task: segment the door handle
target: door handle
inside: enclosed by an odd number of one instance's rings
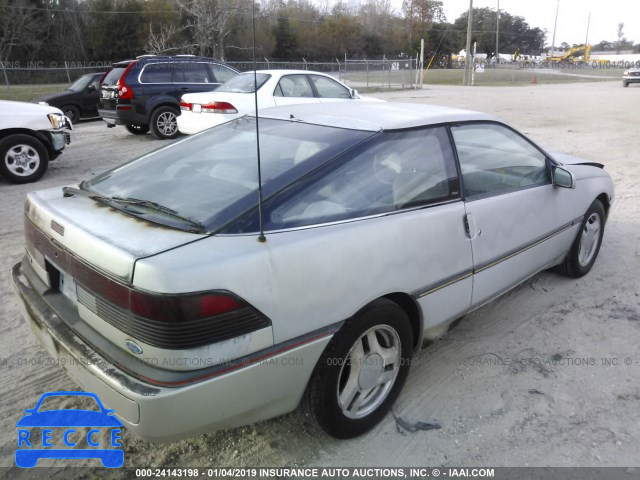
[[[476,223],[474,218],[471,213],[464,214],[464,223],[465,229],[467,234],[470,239],[473,239],[482,232],[477,229]]]

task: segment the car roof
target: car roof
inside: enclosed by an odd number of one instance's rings
[[[269,69],[265,70],[256,70],[256,73],[263,74],[279,75],[294,74],[318,74],[327,76],[331,76],[329,73],[310,70],[288,69]],[[254,70],[249,70],[247,71],[241,72],[241,74],[252,74]]]
[[[435,105],[382,102],[368,102],[364,101],[344,102],[332,102],[312,104],[301,104],[265,109],[260,113],[260,117],[289,120],[295,120],[307,123],[361,130],[373,131],[402,129],[446,123],[473,121],[501,121],[495,117],[479,112]]]

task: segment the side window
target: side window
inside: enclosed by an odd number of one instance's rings
[[[282,95],[278,95],[276,96],[291,97],[314,97],[313,91],[305,75],[289,75],[282,77],[276,89],[276,93],[282,93]]]
[[[235,71],[227,67],[221,65],[215,64],[208,64],[213,74],[214,82],[220,83],[224,83],[233,78],[238,74]]]
[[[309,76],[319,95],[324,98],[351,98],[351,94],[348,89],[334,80],[326,77],[322,77],[319,75],[309,75]]]
[[[267,210],[267,228],[274,229],[294,227],[348,219],[431,204],[457,197],[459,192],[455,162],[446,130],[442,127],[408,131],[384,133],[367,146],[354,153],[339,166],[325,169],[318,178],[269,206]]]
[[[174,82],[183,83],[197,83],[201,84],[206,83],[213,83],[212,78],[206,64],[205,63],[191,62],[175,62]]]
[[[141,83],[172,83],[172,64],[168,63],[156,63],[154,64],[149,64],[144,67],[140,77]]]
[[[492,123],[478,123],[451,127],[460,163],[465,197],[496,194],[519,188],[545,184],[549,182],[545,155],[521,136],[507,127]]]
[[[315,87],[320,97],[327,98],[351,98],[350,91],[342,85],[335,81],[326,77],[315,75],[311,75],[309,76]]]
[[[101,75],[94,77],[92,81],[90,83],[87,88],[91,86],[93,86],[95,91],[97,91],[99,87],[101,77],[103,76]]]

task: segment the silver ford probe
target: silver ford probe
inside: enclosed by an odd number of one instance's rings
[[[387,414],[407,378],[412,355],[429,340],[443,334],[452,322],[547,268],[576,278],[588,273],[597,258],[613,196],[613,184],[602,165],[543,150],[513,128],[491,116],[470,111],[416,104],[344,102],[279,107],[262,111],[259,118],[261,177],[259,183],[255,117],[243,117],[179,141],[76,185],[30,192],[25,205],[25,257],[13,269],[13,279],[27,319],[46,350],[65,363],[68,374],[84,389],[96,393],[135,434],[150,441],[169,441],[208,431],[247,424],[290,412],[301,405],[321,428],[336,438],[349,438],[367,432]]]

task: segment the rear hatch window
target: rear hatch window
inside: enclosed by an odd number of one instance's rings
[[[127,63],[117,64],[113,65],[112,69],[106,75],[101,84],[101,86],[115,86],[129,64],[128,61]]]

